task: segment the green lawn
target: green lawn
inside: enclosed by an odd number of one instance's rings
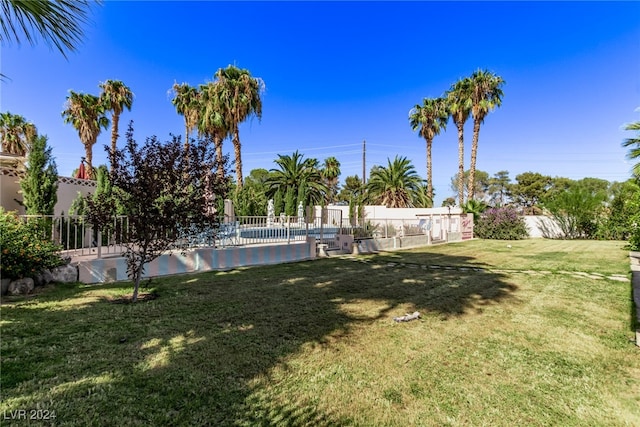
[[[635,347],[629,281],[613,280],[629,276],[629,262],[622,242],[554,241],[538,240],[507,242],[478,240],[393,253],[329,259],[156,279],[145,289],[157,298],[129,305],[118,300],[131,292],[130,284],[50,286],[30,298],[4,298],[1,310],[1,388],[0,418],[3,425],[39,425],[32,421],[9,419],[21,410],[40,417],[55,412],[57,425],[145,425],[418,426],[509,426],[520,425],[611,426],[640,425],[640,351]],[[396,323],[391,318],[418,310],[423,314],[419,321]],[[575,272],[600,273],[605,276],[582,275]]]

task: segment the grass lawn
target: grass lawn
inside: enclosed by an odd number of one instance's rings
[[[131,284],[49,286],[33,296],[4,298],[1,309],[1,388],[0,418],[3,425],[39,425],[39,421],[18,420],[21,409],[38,419],[55,414],[55,425],[314,426],[513,426],[517,425],[610,426],[640,425],[640,352],[633,343],[634,329],[630,282],[613,279],[629,278],[629,259],[622,242],[554,241],[540,239],[509,242],[479,240],[376,255],[366,255],[154,279],[146,290],[158,297],[132,305],[118,300],[131,292]],[[395,324],[393,317],[418,310],[421,320]]]

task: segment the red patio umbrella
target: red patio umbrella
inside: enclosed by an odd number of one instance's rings
[[[81,162],[76,175],[76,178],[81,179],[88,179],[84,163],[84,158]]]

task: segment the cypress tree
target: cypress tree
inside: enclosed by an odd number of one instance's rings
[[[289,216],[294,216],[297,207],[296,202],[296,190],[292,187],[288,187],[285,196],[285,214]]]
[[[57,201],[58,177],[57,169],[55,161],[51,154],[52,148],[47,146],[47,136],[37,136],[33,142],[27,158],[27,162],[26,173],[20,184],[23,195],[23,204],[28,215],[53,215],[55,205]]]
[[[307,205],[306,192],[306,186],[304,182],[301,182],[298,188],[297,202],[296,205],[296,216],[297,214],[297,207],[301,201],[304,207],[305,206]]]
[[[274,213],[277,217],[282,211],[283,213],[284,204],[282,192],[279,188],[274,195]]]

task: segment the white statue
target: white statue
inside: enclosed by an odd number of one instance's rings
[[[267,226],[271,226],[273,225],[275,216],[274,203],[273,199],[269,199],[268,203],[267,212]]]
[[[302,201],[300,201],[298,207],[297,211],[297,215],[300,221],[300,218],[304,217],[304,209]]]

